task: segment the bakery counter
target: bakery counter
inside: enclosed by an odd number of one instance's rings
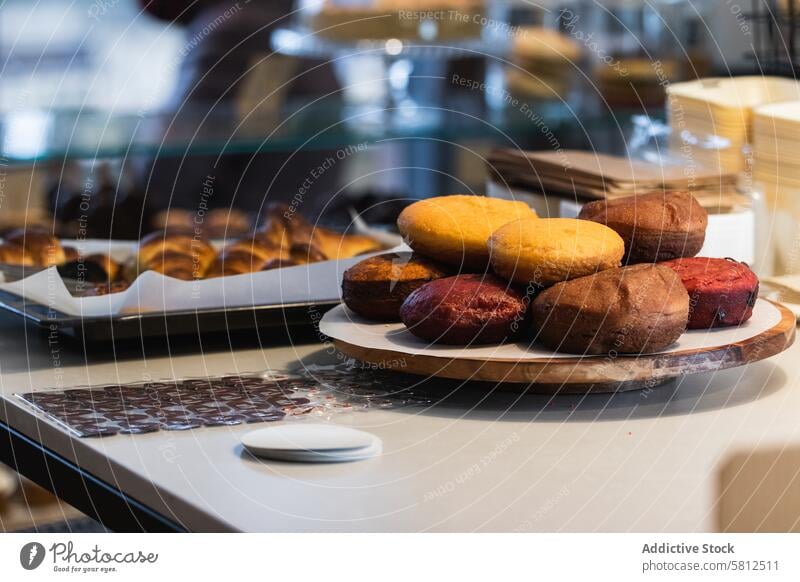
[[[0,315],[0,422],[12,439],[2,438],[2,460],[41,481],[72,503],[117,529],[163,529],[261,531],[613,531],[666,532],[715,530],[719,464],[732,452],[774,445],[800,444],[800,426],[793,411],[800,407],[800,343],[771,359],[733,370],[687,376],[660,387],[614,395],[565,396],[523,395],[467,384],[451,392],[431,381],[425,386],[432,399],[431,406],[346,413],[331,416],[331,422],[365,429],[383,439],[383,455],[366,461],[322,465],[256,461],[242,453],[241,435],[262,425],[247,425],[81,439],[39,415],[13,395],[20,392],[151,378],[213,375],[337,361],[331,346],[315,343],[258,347],[254,345],[148,346],[145,358],[139,345],[122,345],[86,355],[5,315]]]
[[[561,143],[573,143],[576,135],[588,145],[596,142],[597,136],[607,134],[617,141],[627,132],[633,115],[642,115],[642,109],[589,110],[577,117],[573,109],[559,100],[546,101],[532,100],[530,108],[509,107],[496,111],[486,111],[483,91],[472,91],[450,97],[447,107],[425,123],[412,124],[389,117],[376,124],[369,115],[353,115],[345,103],[328,99],[291,102],[281,107],[243,117],[231,108],[216,107],[210,112],[206,109],[182,108],[180,112],[140,114],[88,109],[53,109],[46,111],[15,110],[0,115],[0,154],[9,166],[25,167],[46,162],[62,163],[66,160],[114,158],[137,156],[168,158],[201,155],[219,155],[291,152],[297,150],[335,150],[408,139],[430,140],[447,142],[488,141],[501,147],[516,147],[521,141],[536,135],[531,117],[534,107],[537,116],[547,120],[548,129],[563,138]],[[40,126],[52,129],[39,137],[37,148],[15,147],[15,141],[8,139],[9,129],[29,122],[32,117]]]

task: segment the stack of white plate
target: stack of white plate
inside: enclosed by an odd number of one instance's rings
[[[382,441],[376,436],[366,432],[346,427],[326,424],[294,423],[284,423],[247,433],[242,437],[241,441],[246,450],[255,456],[267,459],[292,462],[317,463],[347,462],[367,459],[382,454]]]
[[[752,141],[753,109],[763,105],[800,99],[800,85],[796,80],[774,77],[750,77],[711,78],[670,85],[667,90],[667,103],[669,123],[672,129],[671,148],[693,156],[698,163],[718,165],[721,170],[728,172],[738,172],[745,168],[744,147]]]
[[[800,189],[800,100],[760,106],[754,110],[753,133],[754,178],[768,184],[783,185]]]

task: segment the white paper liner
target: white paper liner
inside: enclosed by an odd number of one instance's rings
[[[567,358],[574,358],[576,354],[558,353],[548,350],[537,344],[520,343],[503,345],[453,346],[431,344],[412,335],[402,323],[388,324],[371,322],[358,316],[341,304],[325,314],[320,323],[320,331],[331,338],[340,340],[352,345],[365,348],[390,351],[408,355],[421,355],[457,359],[506,360],[533,360]],[[686,331],[670,348],[656,353],[671,353],[691,350],[721,347],[751,338],[776,326],[781,321],[781,312],[766,300],[758,299],[751,318],[741,326],[703,330]],[[584,357],[606,358],[605,355]]]
[[[340,300],[340,281],[345,270],[365,257],[359,257],[340,261],[328,261],[301,266],[283,268],[250,274],[196,281],[182,281],[151,271],[143,272],[127,291],[98,297],[73,297],[65,286],[57,270],[53,267],[16,282],[1,284],[0,289],[55,310],[72,316],[95,317],[139,313],[232,308],[236,307],[266,305],[282,305],[305,302],[323,303]]]

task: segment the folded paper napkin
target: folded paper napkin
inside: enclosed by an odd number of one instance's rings
[[[509,149],[496,149],[489,155],[488,164],[490,174],[496,182],[510,186],[575,199],[596,199],[620,197],[661,189],[680,190],[690,189],[698,198],[702,198],[704,192],[713,193],[715,200],[719,200],[721,192],[733,194],[738,179],[735,174],[721,174],[715,170],[693,166],[690,171],[680,165],[663,165],[626,157],[615,156],[588,151],[568,150],[527,152]]]

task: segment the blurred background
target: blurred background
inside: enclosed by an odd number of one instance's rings
[[[663,120],[664,83],[705,76],[755,71],[753,25],[745,18],[750,6],[698,0],[531,2],[478,2],[473,0],[324,2],[317,0],[147,2],[140,0],[4,1],[0,10],[0,163],[6,175],[2,206],[5,221],[58,219],[60,225],[76,220],[78,200],[92,198],[88,235],[138,239],[137,225],[109,224],[109,203],[126,201],[146,221],[159,209],[196,207],[202,182],[209,175],[216,181],[212,206],[258,212],[266,198],[290,202],[305,181],[304,212],[315,216],[325,208],[331,221],[348,220],[345,207],[374,208],[372,220],[385,220],[380,208],[383,200],[484,189],[484,154],[494,146],[553,149],[575,147],[622,153],[629,144],[632,116],[640,112]],[[337,160],[321,180],[310,175],[326,158]]]

